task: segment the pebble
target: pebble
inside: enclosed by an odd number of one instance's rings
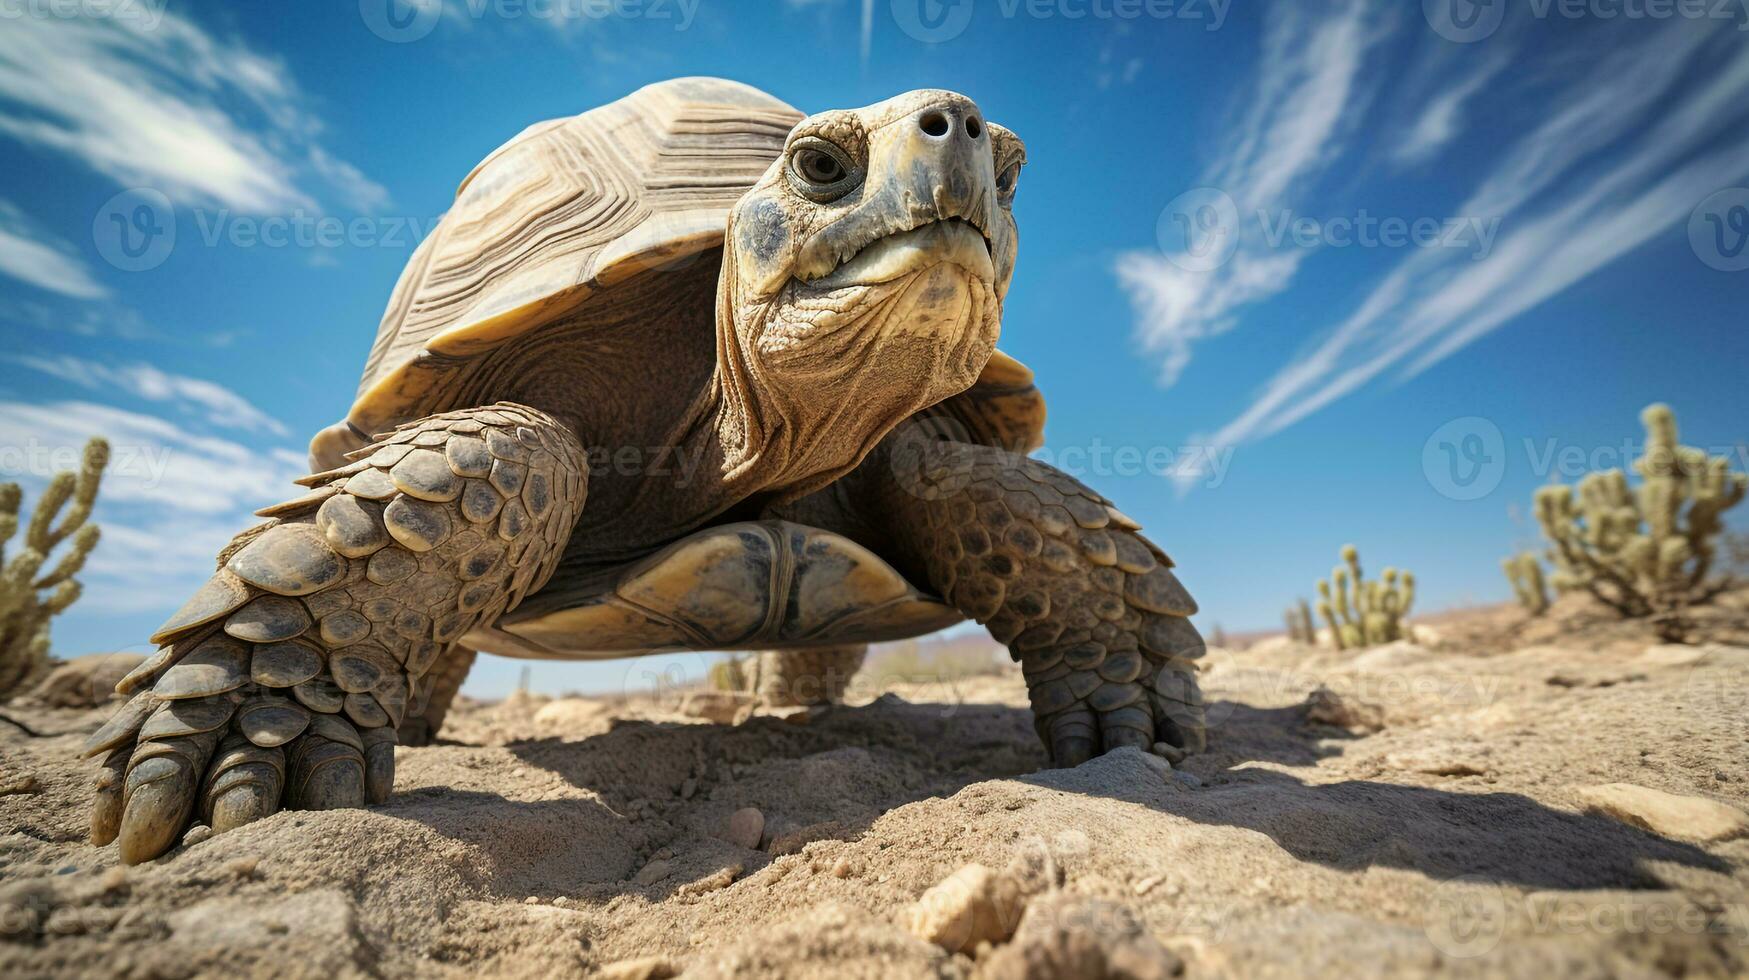
[[[1577,788],[1577,793],[1589,809],[1664,836],[1711,842],[1737,837],[1749,828],[1749,814],[1734,806],[1701,797],[1684,796],[1627,783],[1611,783]]]
[[[925,892],[901,917],[904,927],[915,936],[952,952],[972,950],[981,942],[1000,943],[1011,937],[1025,906],[1025,897],[1016,881],[981,864],[970,864],[960,869]]]
[[[1188,788],[1194,789],[1199,788],[1203,785],[1202,780],[1198,777],[1191,773],[1183,771],[1173,771],[1173,778]]]
[[[739,846],[749,849],[758,849],[764,834],[765,820],[763,813],[758,808],[748,807],[736,811],[729,819],[726,839]]]
[[[634,884],[641,885],[649,885],[660,881],[671,875],[673,867],[669,860],[657,859],[650,862],[637,872],[633,880]]]
[[[704,878],[684,885],[677,889],[675,895],[682,897],[698,896],[724,888],[733,883],[744,870],[744,866],[738,863]]]
[[[663,957],[657,956],[649,956],[615,962],[601,967],[595,976],[604,980],[668,980],[679,975],[681,968]]]
[[[214,835],[211,827],[207,825],[196,825],[185,834],[182,840],[182,847],[192,847],[209,839]]]

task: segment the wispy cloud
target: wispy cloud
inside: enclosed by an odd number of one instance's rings
[[[1195,442],[1230,446],[1274,434],[1389,372],[1398,381],[1412,377],[1631,251],[1686,217],[1703,198],[1749,173],[1749,51],[1715,25],[1680,20],[1660,26],[1637,24],[1580,71],[1563,78],[1542,77],[1534,100],[1515,101],[1539,113],[1491,159],[1485,154],[1472,192],[1452,213],[1496,221],[1501,232],[1489,251],[1415,248],[1370,285],[1353,309],[1317,331],[1299,355],[1268,378],[1241,413]],[[1467,60],[1451,72],[1402,138],[1354,153],[1343,150],[1339,125],[1301,115],[1313,102],[1358,118],[1371,102],[1389,99],[1382,70],[1357,62],[1320,75],[1277,64],[1266,44],[1245,122],[1228,138],[1227,162],[1210,181],[1233,195],[1242,211],[1291,205],[1297,187],[1313,184],[1325,169],[1332,175],[1433,159],[1463,133],[1466,109],[1480,98],[1513,98],[1496,87],[1509,74],[1498,60]],[[1137,307],[1139,339],[1161,355],[1164,378],[1174,380],[1189,362],[1194,343],[1240,325],[1247,306],[1282,294],[1311,250],[1266,251],[1241,242],[1230,261],[1211,273],[1188,272],[1158,253],[1121,256],[1115,271]],[[1289,135],[1268,124],[1279,106],[1299,106]],[[1180,489],[1195,485],[1197,474],[1184,474]],[[1365,19],[1357,4],[1349,17]]]
[[[83,260],[76,255],[71,247],[33,226],[12,203],[0,198],[0,273],[36,287],[76,299],[91,300],[105,298],[109,291],[91,275]]]
[[[1222,155],[1198,182],[1230,197],[1237,217],[1283,206],[1336,158],[1369,93],[1358,82],[1365,55],[1381,34],[1381,15],[1361,0],[1349,0],[1327,15],[1284,3],[1268,18],[1258,76]],[[1137,333],[1145,348],[1161,355],[1161,383],[1173,385],[1189,362],[1194,344],[1234,328],[1238,310],[1288,289],[1307,251],[1275,250],[1262,240],[1261,230],[1242,221],[1223,231],[1237,237],[1230,259],[1210,270],[1161,253],[1133,252],[1119,256],[1115,271],[1139,312]]]
[[[25,482],[33,500],[53,471],[75,465],[79,448],[91,435],[104,435],[112,445],[111,465],[104,478],[96,515],[104,536],[81,578],[88,586],[82,608],[105,616],[174,609],[212,571],[214,556],[233,534],[257,521],[251,510],[293,496],[299,490],[289,482],[306,470],[300,455],[286,448],[255,450],[229,440],[200,434],[166,419],[84,401],[40,403],[0,402],[0,478]]]
[[[171,373],[149,364],[110,365],[68,355],[52,356],[17,355],[10,361],[94,391],[120,391],[148,401],[173,404],[186,411],[200,415],[210,425],[284,435],[288,432],[283,424],[259,409],[242,396],[215,382]]]
[[[304,98],[282,64],[258,54],[240,41],[217,39],[193,23],[163,11],[157,19],[29,17],[10,18],[0,36],[0,133],[43,150],[64,154],[122,184],[151,186],[182,198],[261,214],[316,205],[303,183],[312,176],[333,186],[349,205],[366,210],[386,202],[386,192],[352,166],[332,156],[320,143],[321,124],[304,106]]]

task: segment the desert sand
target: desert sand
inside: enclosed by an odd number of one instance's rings
[[[1213,724],[1210,750],[1177,763],[1127,749],[1071,770],[1045,770],[1018,669],[950,681],[863,676],[847,706],[721,724],[684,714],[680,692],[629,699],[518,695],[498,704],[461,704],[436,746],[398,749],[396,796],[370,811],[287,812],[130,869],[84,840],[91,767],[72,758],[107,710],[7,709],[46,737],[0,732],[0,975],[511,976],[1044,976],[1081,965],[1117,976],[1385,976],[1437,971],[1462,976],[1740,976],[1749,973],[1749,648],[1719,643],[1672,647],[1629,635],[1590,640],[1482,644],[1474,616],[1443,619],[1408,642],[1347,654],[1266,639],[1243,651],[1211,650],[1202,676]],[[1025,882],[1019,935],[953,952],[916,936],[914,904],[926,891],[972,863]],[[1010,932],[1022,906],[1002,906]]]

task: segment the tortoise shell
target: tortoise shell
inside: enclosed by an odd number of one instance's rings
[[[461,183],[453,207],[414,253],[394,289],[347,419],[317,435],[311,444],[312,467],[321,471],[341,464],[344,455],[397,424],[451,409],[487,354],[562,316],[581,317],[616,285],[652,270],[675,279],[675,289],[717,278],[729,210],[779,156],[801,112],[767,93],[734,81],[696,76],[651,84],[611,104],[571,117],[534,124],[487,156]],[[971,440],[1024,452],[1041,445],[1044,407],[1029,369],[998,351],[974,387],[931,411],[955,420]],[[696,342],[715,347],[715,334],[701,330]]]

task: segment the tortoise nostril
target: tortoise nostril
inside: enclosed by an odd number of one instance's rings
[[[951,127],[946,114],[938,110],[931,110],[922,114],[919,119],[920,128],[926,135],[939,138],[946,135]]]
[[[978,139],[982,133],[982,127],[980,121],[974,116],[968,116],[964,123],[966,132],[969,137],[974,140]]]

